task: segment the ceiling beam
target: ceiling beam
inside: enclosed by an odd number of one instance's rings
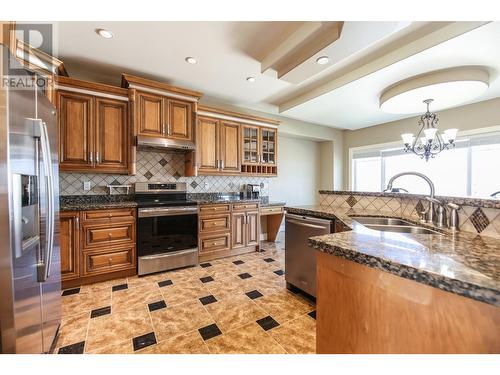
[[[422,29],[420,29],[358,60],[335,72],[323,80],[323,83],[303,93],[289,99],[279,104],[279,114],[288,110],[370,74],[441,43],[477,28],[490,22],[470,21],[472,22],[433,22]]]
[[[340,37],[343,25],[342,21],[331,21],[327,22],[305,22],[294,32],[276,45],[269,54],[264,57],[261,62],[261,73],[269,69],[274,69],[278,74],[278,78],[280,78],[311,57],[335,41]]]

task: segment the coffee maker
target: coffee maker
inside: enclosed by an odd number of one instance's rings
[[[260,194],[260,185],[252,184],[246,184],[246,198],[249,199],[258,199]]]

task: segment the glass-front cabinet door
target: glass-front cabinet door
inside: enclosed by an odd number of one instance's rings
[[[243,158],[242,163],[259,163],[259,128],[251,126],[244,125],[243,128],[242,140],[243,146]]]
[[[268,164],[275,165],[277,160],[276,146],[277,144],[277,133],[276,129],[266,128],[261,128],[261,146],[262,150],[261,161],[262,164]]]

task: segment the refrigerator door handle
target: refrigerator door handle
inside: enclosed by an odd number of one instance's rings
[[[53,174],[51,158],[51,153],[46,123],[41,120],[36,121],[40,127],[39,131],[43,162],[47,195],[46,200],[47,204],[46,225],[46,240],[45,253],[43,257],[42,268],[42,274],[39,281],[42,282],[46,281],[50,274],[50,270],[53,252],[55,215],[54,193],[53,188]]]

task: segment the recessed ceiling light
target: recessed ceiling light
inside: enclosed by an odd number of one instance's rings
[[[197,60],[193,57],[186,57],[185,60],[187,63],[192,64],[197,64]]]
[[[316,61],[318,64],[323,65],[327,64],[329,61],[329,57],[327,56],[321,56],[316,59]]]
[[[246,80],[249,82],[254,82],[256,81],[255,77],[249,76],[251,77],[247,77]]]
[[[380,97],[380,106],[381,110],[388,113],[401,114],[420,113],[422,110],[422,101],[429,98],[434,98],[433,107],[434,111],[456,106],[475,98],[484,93],[488,89],[489,77],[488,72],[482,69],[475,67],[460,67],[430,72],[401,81],[385,90]]]
[[[104,38],[109,39],[113,37],[114,35],[111,31],[104,29],[97,29],[96,31],[98,35],[99,35]]]

